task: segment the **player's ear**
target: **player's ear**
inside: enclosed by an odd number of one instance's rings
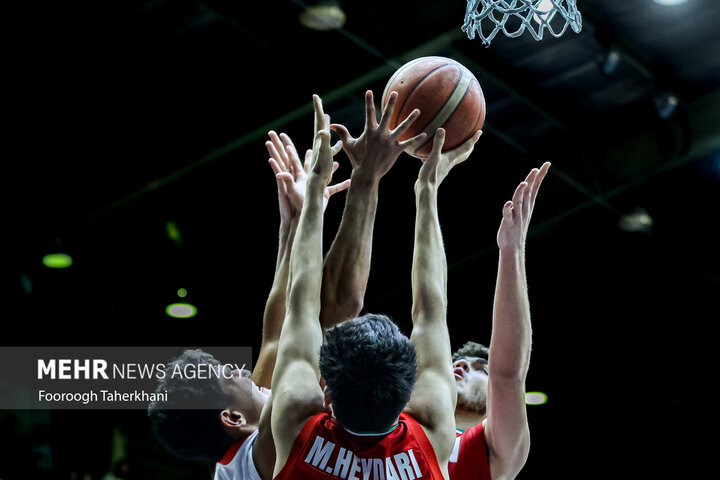
[[[239,428],[243,427],[247,424],[247,420],[241,411],[234,409],[229,408],[224,410],[220,414],[220,420],[223,425],[230,428]]]

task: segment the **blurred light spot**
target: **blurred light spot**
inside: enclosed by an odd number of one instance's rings
[[[182,245],[183,243],[182,235],[178,226],[174,221],[167,221],[165,227],[166,225],[166,233],[169,239],[174,243],[178,245]]]
[[[67,268],[71,266],[73,262],[72,257],[66,254],[62,253],[54,253],[43,256],[42,262],[45,266],[49,268],[60,269]]]
[[[32,293],[33,290],[33,286],[32,281],[29,276],[25,273],[24,272],[20,272],[20,279],[22,288],[25,293],[28,294]]]
[[[190,304],[186,303],[174,303],[166,306],[166,314],[172,317],[177,318],[188,318],[192,317],[196,315],[197,311],[196,307]]]
[[[654,96],[654,100],[655,106],[660,117],[666,120],[671,116],[677,107],[679,103],[679,98],[673,93],[669,92],[660,93]]]
[[[541,19],[543,19],[548,23],[550,22],[557,12],[557,9],[554,9],[554,5],[552,0],[542,0],[534,7],[538,10],[542,12],[548,12],[540,15],[536,14],[533,15],[533,19],[539,24],[541,23]]]
[[[621,57],[618,51],[614,49],[610,49],[608,52],[603,65],[603,69],[604,73],[608,75],[612,75],[617,69],[621,61]]]
[[[336,29],[340,29],[345,23],[346,19],[346,15],[336,0],[328,0],[315,5],[307,5],[299,17],[300,23],[307,28],[320,31],[324,31]]]
[[[672,6],[681,4],[687,2],[687,0],[654,0],[656,4],[657,3],[661,5]]]
[[[527,392],[525,402],[529,405],[539,405],[543,404],[547,402],[547,395],[541,392]]]
[[[631,212],[622,216],[619,220],[618,225],[622,230],[632,232],[645,232],[650,231],[654,223],[652,217],[642,207],[637,207]]]
[[[178,297],[183,298],[185,298],[187,295],[187,290],[184,288],[179,288],[177,292]]]

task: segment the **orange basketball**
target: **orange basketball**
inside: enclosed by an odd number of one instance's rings
[[[420,115],[399,140],[405,140],[423,132],[427,133],[426,141],[421,145],[412,151],[406,150],[408,154],[423,159],[429,155],[436,130],[441,127],[447,131],[443,151],[451,150],[466,141],[483,126],[485,117],[485,99],[478,81],[470,71],[457,61],[443,57],[432,56],[418,58],[407,63],[398,69],[388,81],[383,94],[382,105],[386,106],[389,94],[393,91],[398,91],[398,97],[390,124],[392,130],[416,108],[420,110]]]

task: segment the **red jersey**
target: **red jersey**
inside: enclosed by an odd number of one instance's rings
[[[451,454],[448,465],[450,480],[491,480],[487,446],[485,441],[483,424],[480,423],[462,432],[457,432],[456,441],[455,446]]]
[[[274,480],[342,479],[347,480],[412,480],[421,478],[439,480],[443,478],[434,450],[421,425],[407,414],[400,414],[398,425],[387,434],[358,434],[348,431],[337,423],[328,412],[322,412],[309,419],[293,443],[288,460]]]

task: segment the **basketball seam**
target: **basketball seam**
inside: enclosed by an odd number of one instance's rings
[[[479,110],[477,119],[474,125],[473,131],[471,132],[469,137],[464,141],[466,141],[474,135],[478,128],[478,125],[485,112],[485,108],[484,108],[479,109]],[[468,93],[472,86],[472,82],[474,81],[474,82],[478,83],[478,88],[479,86],[480,88],[479,83],[475,78],[475,80],[471,81],[471,82],[468,88]],[[484,103],[484,95],[483,97],[483,105]]]
[[[390,91],[389,93],[388,89],[393,83],[396,78],[397,77],[411,66],[425,59],[423,58],[418,58],[406,64],[400,68],[392,75],[385,88],[383,94],[382,100],[383,104],[382,107],[384,108],[385,101],[387,100],[387,96],[389,96]]]
[[[421,131],[425,131],[428,126],[432,124],[437,117],[450,100],[455,92],[462,82],[463,78],[466,74],[461,67],[460,69],[460,75],[455,86],[440,109],[436,113],[430,121],[423,127]],[[452,116],[462,103],[470,90],[472,83],[472,79],[468,84],[466,89],[462,96],[453,109],[447,117],[449,120]],[[428,136],[424,142],[413,150],[413,154],[416,154],[418,150],[424,146],[433,138],[434,138],[435,132],[431,133],[428,132]]]
[[[408,93],[403,101],[402,105],[400,107],[397,111],[397,115],[394,121],[396,128],[398,123],[400,115],[405,105],[413,93],[417,88],[429,75],[438,70],[447,66],[456,66],[450,63],[446,63],[446,64],[439,66],[435,68],[429,72],[419,80],[416,83]],[[462,71],[460,77],[462,79]],[[457,87],[457,83],[455,87]]]

